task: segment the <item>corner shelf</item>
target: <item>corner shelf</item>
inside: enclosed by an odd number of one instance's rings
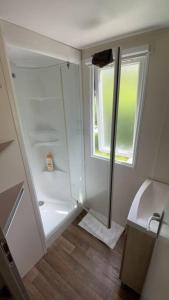
[[[30,132],[29,134],[30,142],[33,147],[41,146],[45,145],[46,146],[56,145],[56,144],[60,143],[60,139],[56,136],[58,136],[58,130],[56,129],[48,129],[46,130],[35,130]]]
[[[48,128],[46,129],[42,129],[32,130],[29,132],[29,136],[32,137],[36,137],[40,135],[43,136],[51,135],[53,136],[58,133],[58,129],[52,128]]]
[[[15,140],[8,140],[10,141],[2,142],[0,144],[0,151],[1,153],[4,149],[5,151],[5,147],[6,148]]]
[[[48,169],[47,168],[43,169],[43,171],[41,172],[46,173],[68,173],[66,171],[56,167],[55,166],[53,171],[48,171]]]
[[[35,97],[25,98],[25,100],[34,101],[42,102],[47,101],[61,101],[62,99],[63,98],[54,97],[50,96],[52,97]]]
[[[32,146],[34,147],[39,146],[43,146],[43,145],[47,146],[54,145],[59,143],[59,140],[55,140],[51,141],[38,141],[33,143]]]

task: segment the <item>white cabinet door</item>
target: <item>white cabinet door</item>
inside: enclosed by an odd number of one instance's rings
[[[34,214],[32,205],[29,199],[29,194],[28,189],[26,183],[24,186],[24,193],[19,205],[17,209],[6,237],[8,244],[17,267],[21,276],[24,276],[33,265],[37,263],[37,261],[41,258],[42,254],[42,247],[41,242],[39,238],[39,234]]]

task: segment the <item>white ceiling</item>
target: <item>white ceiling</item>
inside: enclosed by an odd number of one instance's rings
[[[149,29],[164,27],[169,26],[169,0],[0,0],[0,18],[42,34],[59,41],[78,48],[82,48],[95,43],[108,39]]]

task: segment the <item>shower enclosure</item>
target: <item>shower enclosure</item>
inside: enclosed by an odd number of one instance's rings
[[[83,146],[82,105],[82,101],[80,83],[80,68],[78,64],[69,63],[29,51],[21,49],[9,49],[9,53],[16,99],[16,104],[19,116],[21,129],[33,183],[38,203],[44,231],[46,239],[50,239],[78,207],[81,202],[82,205],[84,198],[84,169]],[[47,164],[47,157],[49,154],[52,158],[53,167],[50,171]]]

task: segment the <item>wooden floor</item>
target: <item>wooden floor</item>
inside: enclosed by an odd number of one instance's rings
[[[122,253],[123,241],[122,237],[115,249],[111,250],[106,246],[77,225],[82,216],[80,216],[62,235],[48,250],[48,252],[41,260],[27,275],[24,279],[24,283],[26,287],[31,299],[35,300],[40,299],[48,299],[52,300],[56,299],[61,300],[79,300],[83,299],[88,300],[133,300],[138,299],[138,296],[128,288],[122,287],[119,278],[119,273]]]

